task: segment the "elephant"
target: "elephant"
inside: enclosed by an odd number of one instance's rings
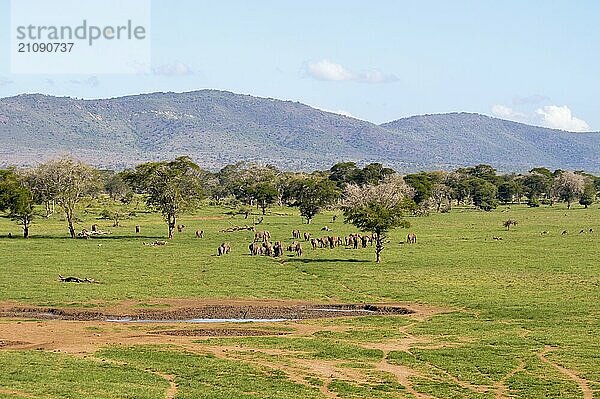
[[[228,243],[224,242],[218,247],[217,251],[217,255],[220,256],[227,254],[230,252],[230,246]]]
[[[274,245],[273,246],[273,256],[275,257],[279,257],[283,256],[284,253],[282,244],[280,241],[276,241]]]
[[[310,241],[313,251],[314,250],[317,248],[318,243],[318,239],[312,238]]]
[[[261,246],[257,243],[255,242],[253,242],[249,244],[248,249],[249,247],[250,254],[251,256],[255,256],[259,254]]]
[[[411,232],[407,236],[407,243],[409,244],[413,244],[417,243],[417,238],[416,234]]]

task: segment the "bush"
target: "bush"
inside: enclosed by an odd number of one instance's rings
[[[102,219],[112,219],[113,217],[112,213],[108,210],[107,209],[103,209],[99,214],[99,218]]]
[[[533,208],[534,207],[539,207],[540,205],[540,200],[536,198],[533,198],[529,200],[527,204],[528,206]]]

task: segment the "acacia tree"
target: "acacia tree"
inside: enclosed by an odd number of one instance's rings
[[[414,189],[415,194],[413,200],[419,205],[423,204],[430,198],[432,194],[433,184],[433,180],[429,173],[425,172],[420,172],[420,173],[405,175],[404,178],[405,183]]]
[[[203,195],[200,176],[202,171],[189,157],[183,156],[172,161],[154,162],[146,163],[136,166],[135,170],[124,175],[125,180],[135,189],[148,195],[146,201],[149,206],[161,211],[168,227],[168,238],[173,238],[177,220],[181,212],[192,210],[198,207]]]
[[[21,226],[23,230],[24,239],[29,237],[29,229],[33,219],[34,213],[34,199],[32,191],[27,186],[23,178],[12,171],[0,171],[0,210],[8,210],[8,216],[12,219],[17,221]]]
[[[567,202],[568,209],[570,209],[573,202],[579,199],[584,192],[585,184],[585,177],[570,171],[566,171],[559,174],[555,179],[553,189],[556,196],[561,200]]]
[[[266,209],[271,205],[275,204],[279,197],[279,192],[275,184],[271,182],[265,181],[260,181],[250,186],[248,191],[257,202],[257,204],[261,209],[264,216],[266,213]]]
[[[72,238],[76,237],[74,226],[76,205],[85,197],[98,191],[100,186],[100,179],[97,171],[85,163],[68,158],[60,158],[62,159],[53,160],[39,166],[33,172],[37,177],[38,180],[43,181],[44,191],[50,195],[62,209],[68,223],[69,233]]]
[[[582,194],[579,200],[580,205],[585,206],[583,207],[588,208],[588,206],[592,205],[596,199],[596,190],[592,179],[589,179],[585,184],[585,186]]]
[[[27,169],[22,172],[22,176],[27,186],[31,189],[34,196],[34,202],[38,204],[44,204],[45,210],[45,217],[48,218],[55,212],[55,193],[51,191],[53,190],[50,179],[46,179],[42,170],[42,168],[37,168],[33,169]]]
[[[257,207],[262,209],[262,213],[265,214],[268,207],[276,203],[281,200],[280,182],[283,174],[272,165],[267,165],[249,164],[241,162],[234,165],[229,165],[221,169],[216,176],[219,182],[221,188],[216,191],[222,196],[227,195],[233,195],[236,199],[244,204]]]
[[[405,184],[401,177],[393,175],[380,184],[360,186],[356,185],[348,185],[345,192],[342,208],[345,220],[363,231],[375,233],[376,245],[376,263],[381,262],[381,253],[384,248],[383,243],[388,231],[397,227],[409,227],[409,222],[402,217],[407,203],[412,193],[412,189]]]
[[[340,192],[335,182],[326,178],[318,176],[304,176],[291,181],[288,190],[292,205],[298,207],[301,215],[306,219],[309,225],[311,220],[325,207],[331,204],[339,198]]]
[[[133,196],[133,192],[126,182],[124,180],[122,175],[117,173],[110,173],[105,177],[103,182],[104,186],[104,190],[110,197],[114,201],[119,201],[123,203],[129,202]]]
[[[486,211],[490,211],[498,206],[498,202],[496,198],[497,194],[497,189],[495,185],[484,179],[475,177],[469,180],[469,184],[471,189],[471,197],[474,205],[478,208]]]
[[[442,205],[446,204],[447,208],[451,208],[451,197],[452,193],[449,187],[442,183],[434,184],[431,190],[431,199],[435,205],[437,212],[440,212],[442,208]]]

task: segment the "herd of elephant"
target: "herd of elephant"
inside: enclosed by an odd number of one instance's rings
[[[333,249],[343,245],[347,248],[357,249],[372,246],[377,239],[376,233],[370,234],[353,233],[343,237],[332,235],[326,235],[321,237],[313,238],[310,233],[306,232],[302,233],[298,230],[293,230],[292,233],[293,242],[287,248],[287,252],[295,252],[297,256],[301,256],[303,252],[303,248],[300,240],[303,238],[305,242],[309,242],[313,250],[320,248],[328,248]],[[280,257],[284,255],[284,247],[281,241],[275,241],[272,245],[271,240],[271,233],[267,230],[255,232],[254,240],[248,246],[249,251],[251,256],[263,255],[267,256]],[[407,238],[407,243],[416,243],[416,234],[410,233]],[[326,231],[331,231],[330,229],[322,228]]]
[[[272,244],[270,240],[271,238],[271,233],[266,230],[256,232],[253,242],[249,244],[248,248],[252,256],[262,255],[266,256],[281,257],[284,253],[284,247],[281,241],[276,241]],[[301,256],[303,251],[301,243],[297,241],[293,241],[286,249],[290,252],[295,252],[297,256]],[[292,236],[296,239],[296,234]]]
[[[300,230],[294,229],[292,233],[293,242],[287,247],[287,251],[295,253],[298,257],[302,256],[303,250],[302,244],[299,240],[303,238],[305,242],[309,242],[313,250],[320,248],[328,248],[333,249],[343,245],[347,248],[357,249],[372,246],[377,239],[377,233],[369,234],[352,233],[342,238],[334,235],[325,235],[321,237],[313,238],[310,233],[306,232],[302,234]],[[254,240],[248,246],[249,251],[251,256],[261,255],[265,256],[280,257],[284,255],[284,246],[281,241],[276,241],[271,244],[271,233],[267,230],[255,232]],[[217,249],[217,256],[221,256],[230,253],[231,247],[228,242],[223,242]],[[409,233],[407,237],[407,244],[416,243],[417,238],[415,233]],[[203,230],[197,230],[195,234],[197,238],[203,238],[204,234]],[[177,230],[182,233],[185,228],[185,225],[177,225]],[[329,232],[333,231],[326,226],[320,230]],[[136,226],[136,233],[140,233],[140,226]]]

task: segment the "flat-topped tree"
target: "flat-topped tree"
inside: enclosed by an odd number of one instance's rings
[[[390,175],[379,185],[348,185],[344,195],[344,201],[342,207],[346,222],[350,223],[363,231],[374,233],[376,242],[376,263],[381,262],[381,253],[384,248],[383,244],[386,234],[391,230],[398,227],[409,227],[409,222],[404,219],[403,215],[413,191],[406,185],[401,177],[397,175]]]
[[[196,209],[203,197],[203,190],[201,183],[202,170],[189,157],[183,156],[171,161],[154,162],[146,163],[136,166],[135,170],[124,174],[125,179],[134,189],[147,195],[147,205],[160,211],[167,222],[169,238],[173,238],[175,227],[180,213]]]

